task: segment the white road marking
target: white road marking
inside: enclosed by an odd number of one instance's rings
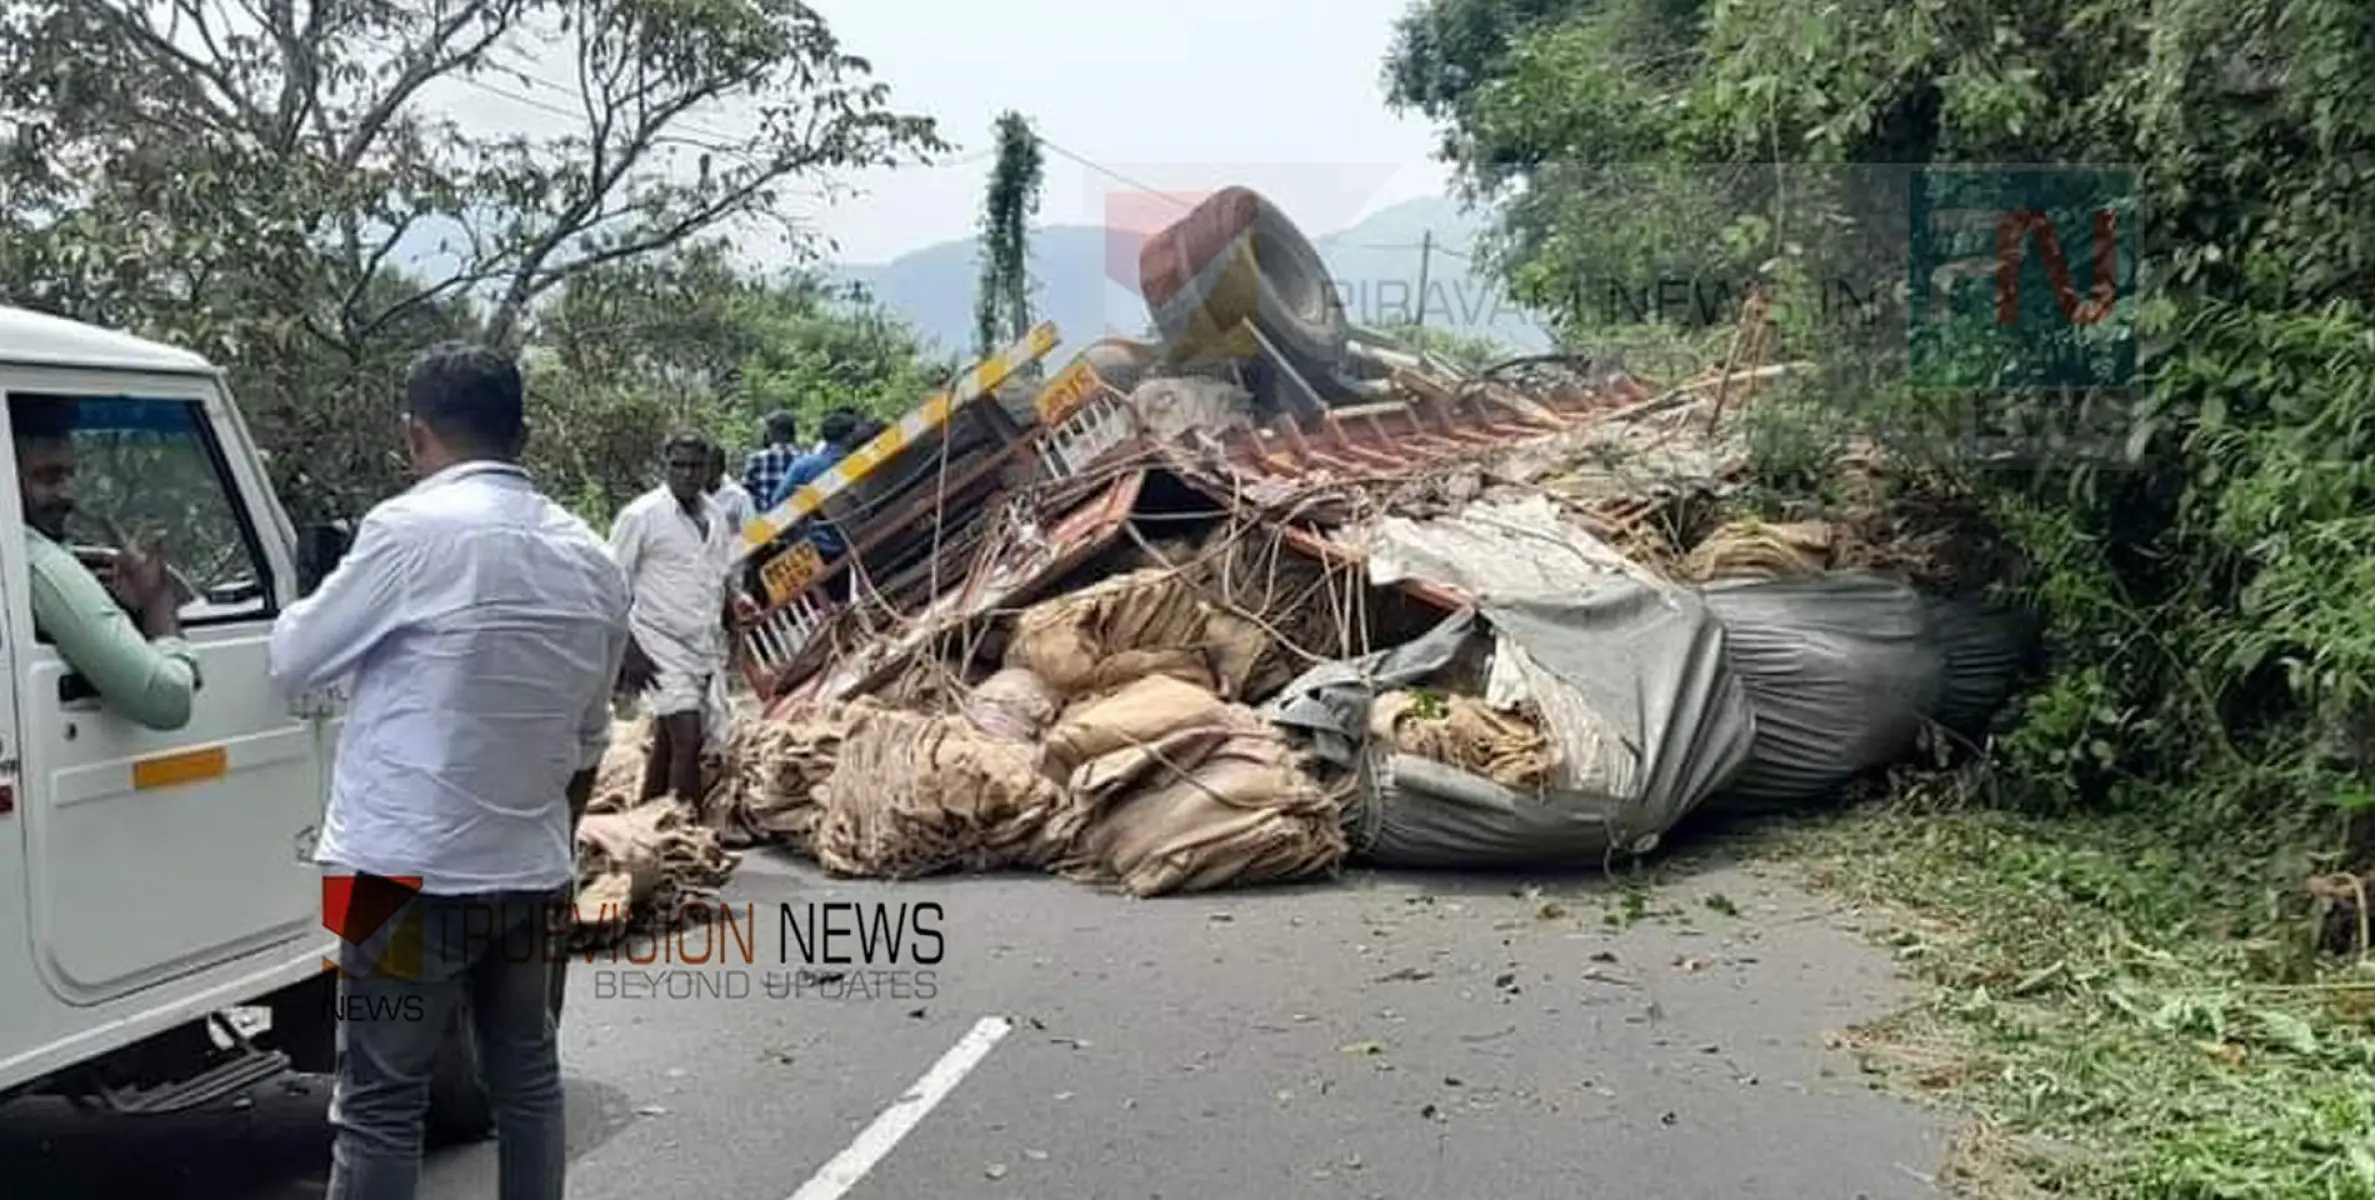
[[[885,1109],[853,1142],[796,1191],[788,1200],[838,1200],[857,1184],[959,1084],[1012,1029],[1012,1022],[1002,1017],[984,1017],[906,1092]]]

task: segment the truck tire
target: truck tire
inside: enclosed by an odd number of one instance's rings
[[[1349,324],[1324,259],[1284,213],[1250,188],[1232,187],[1213,194],[1176,223],[1145,241],[1139,253],[1140,291],[1175,357],[1215,352],[1238,358],[1254,353],[1235,332],[1240,323],[1250,322],[1317,387],[1341,367],[1349,337]]]

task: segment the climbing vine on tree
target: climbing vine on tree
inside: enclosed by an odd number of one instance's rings
[[[976,300],[976,350],[986,355],[1001,345],[1021,338],[1032,325],[1028,260],[1029,223],[1037,213],[1042,192],[1044,163],[1042,149],[1026,118],[1010,110],[997,119],[994,163],[984,202],[981,233],[983,262]]]

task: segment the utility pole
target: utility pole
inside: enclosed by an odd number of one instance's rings
[[[1421,258],[1417,290],[1418,294],[1417,305],[1412,324],[1414,328],[1423,327],[1424,321],[1424,312],[1427,302],[1432,239],[1432,231],[1429,227],[1422,233]]]

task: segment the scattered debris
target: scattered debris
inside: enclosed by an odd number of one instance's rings
[[[726,738],[703,798],[632,805],[643,739],[622,739],[581,836],[580,923],[612,932],[717,885],[746,845],[782,846],[842,875],[898,879],[945,871],[1040,870],[1148,896],[1328,877],[1348,859],[1412,867],[1603,863],[1656,851],[1669,828],[1702,807],[1811,796],[1912,752],[1925,724],[1974,729],[2007,700],[2031,630],[2009,615],[1919,590],[1948,576],[1938,526],[1871,506],[1827,520],[1755,522],[1728,510],[1748,478],[1740,419],[1762,385],[1803,365],[1742,362],[1665,389],[1572,355],[1533,356],[1467,374],[1342,327],[1229,308],[1174,262],[1159,279],[1166,343],[1137,356],[1085,353],[1034,392],[1009,385],[1057,343],[1049,325],[974,368],[819,483],[752,522],[748,565],[761,614],[739,630],[740,661],[764,708]],[[820,513],[845,529],[848,552],[828,565],[789,551]],[[1300,237],[1276,210],[1247,201],[1277,237]],[[1211,240],[1182,225],[1162,235],[1185,247]]]
[[[623,936],[633,929],[673,920],[685,907],[708,897],[729,877],[739,860],[714,830],[700,824],[692,807],[669,796],[630,806],[626,792],[598,794],[577,830],[578,871],[574,935],[582,943],[603,943]]]
[[[1371,736],[1391,745],[1399,753],[1415,755],[1486,777],[1506,787],[1537,793],[1547,786],[1551,764],[1551,744],[1536,715],[1498,713],[1481,700],[1461,695],[1444,696],[1422,691],[1394,691],[1381,696],[1371,708]]]
[[[1086,822],[1087,811],[1038,769],[1033,747],[992,737],[958,718],[921,715],[868,707],[848,722],[834,769],[815,791],[822,813],[815,831],[816,858],[828,868],[844,874],[897,879],[915,877],[953,869],[991,870],[1052,864]]]

